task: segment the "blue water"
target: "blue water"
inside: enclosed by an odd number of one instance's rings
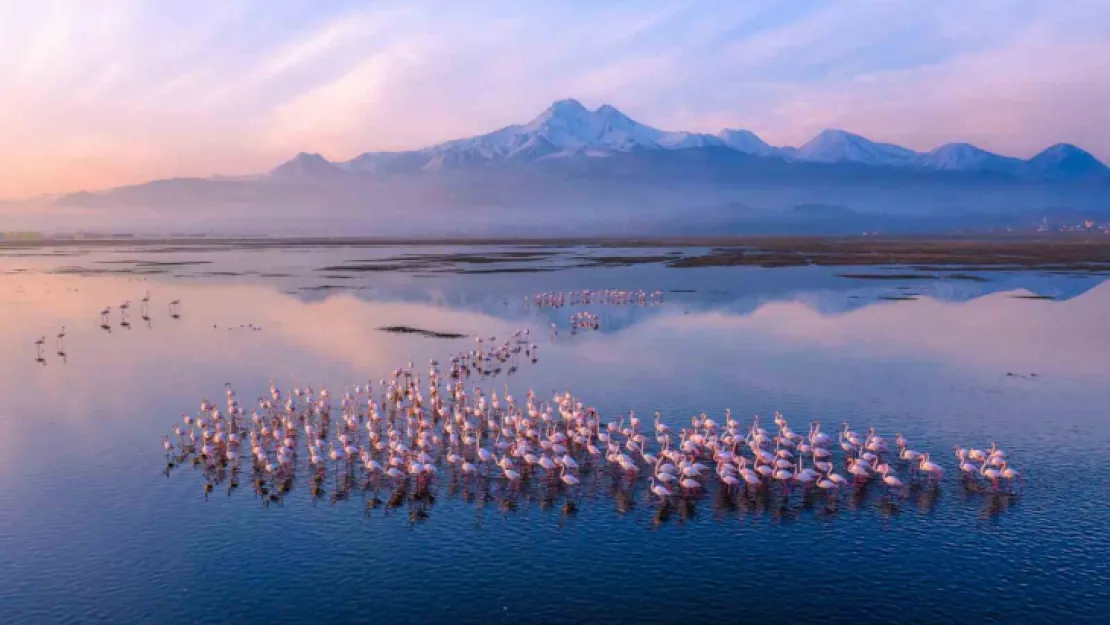
[[[0,256],[0,623],[276,623],[331,622],[492,623],[818,622],[1103,622],[1110,607],[1107,478],[1110,351],[1110,287],[1097,277],[990,271],[984,283],[950,279],[900,282],[838,278],[836,268],[754,268],[577,267],[573,258],[596,250],[557,251],[541,261],[480,265],[481,269],[545,267],[549,272],[457,274],[457,263],[342,275],[322,267],[442,250],[346,249],[82,249],[78,255]],[[676,430],[703,411],[722,423],[726,407],[745,425],[758,413],[766,428],[775,409],[803,432],[811,419],[905,436],[947,469],[939,489],[918,487],[891,505],[876,488],[829,505],[823,496],[723,495],[716,488],[660,511],[642,479],[630,486],[586,468],[577,494],[533,480],[515,493],[499,482],[459,481],[443,468],[432,488],[435,501],[366,508],[373,493],[356,488],[346,502],[312,497],[309,480],[300,478],[279,505],[263,505],[246,478],[228,495],[226,479],[205,494],[203,472],[187,463],[168,471],[159,439],[206,397],[222,403],[225,382],[233,384],[248,409],[269,386],[326,385],[338,396],[345,385],[381,379],[411,359],[419,370],[475,343],[379,332],[390,324],[502,338],[529,327],[541,354],[512,375],[470,380],[488,392],[569,391],[613,421],[632,409],[647,420],[658,410]],[[1027,477],[1020,494],[968,491],[958,477],[952,445],[984,447],[994,441]],[[522,301],[537,291],[607,287],[665,291],[662,305],[535,310]],[[131,299],[133,307],[150,290],[150,325],[131,313],[132,329],[100,330],[99,310]],[[601,317],[600,330],[569,334],[567,316],[588,309]],[[64,324],[66,361],[54,355],[53,337]],[[45,365],[37,363],[33,339],[46,335]],[[182,300],[181,319],[167,315],[170,299]],[[324,490],[335,492],[335,474],[329,473]],[[1055,300],[1016,298],[1035,292]]]

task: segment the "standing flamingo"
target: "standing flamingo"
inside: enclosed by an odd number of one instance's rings
[[[938,465],[931,462],[929,453],[923,453],[919,461],[919,469],[928,475],[929,479],[939,484],[940,479],[943,477],[943,469]]]
[[[120,319],[119,325],[130,330],[131,325],[128,318],[128,314],[130,306],[130,301],[125,301],[118,307],[120,311]]]
[[[839,485],[826,476],[818,479],[816,483],[817,487],[825,491],[831,495],[835,494],[839,494]]]
[[[662,484],[656,484],[654,476],[650,480],[650,488],[652,492],[660,498],[661,503],[665,503],[667,497],[671,496],[671,491]]]
[[[579,479],[575,476],[566,474],[567,464],[563,464],[562,471],[560,477],[563,483],[568,486],[572,486],[577,487],[580,483]]]
[[[1008,465],[1008,461],[1003,461],[1002,463],[1001,476],[1006,479],[1010,490],[1012,493],[1013,482],[1018,481],[1024,483],[1024,478],[1022,474]]]
[[[893,495],[895,491],[901,492],[904,486],[901,480],[899,480],[896,476],[890,475],[890,469],[889,465],[883,465],[884,468],[881,472],[884,484],[888,487],[888,492]]]
[[[995,490],[999,490],[999,486],[998,479],[1002,476],[1002,472],[990,465],[989,461],[985,461],[980,468],[979,473],[990,480],[994,489]]]

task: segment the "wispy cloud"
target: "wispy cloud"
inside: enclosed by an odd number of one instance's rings
[[[725,126],[750,128],[776,143],[800,143],[824,127],[840,127],[923,150],[951,140],[968,140],[999,151],[1025,156],[1057,141],[1074,142],[1110,159],[1110,90],[1107,86],[1110,6],[1094,0],[1059,3],[1042,0],[825,3],[820,1],[732,3],[651,0],[617,3],[419,2],[177,1],[153,3],[130,0],[101,4],[62,0],[33,3],[0,1],[0,128],[7,148],[0,156],[0,198],[108,186],[167,176],[249,173],[269,168],[300,149],[345,159],[365,150],[411,148],[527,120],[556,98],[577,97],[590,104],[612,103],[641,120],[664,128],[715,131]]]

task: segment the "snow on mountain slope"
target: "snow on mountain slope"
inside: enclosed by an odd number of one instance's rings
[[[426,157],[422,169],[435,170],[499,160],[525,160],[579,155],[604,156],[613,152],[624,152],[634,149],[673,149],[726,145],[721,139],[708,134],[664,131],[636,122],[611,105],[603,105],[592,112],[575,99],[558,100],[529,123],[508,126],[487,134],[445,142],[417,151]],[[346,168],[355,171],[373,171],[385,157],[368,152],[348,162]]]
[[[664,131],[636,122],[610,105],[603,105],[592,114],[598,125],[599,133],[588,147],[622,150],[638,147],[654,149],[676,149],[696,147],[719,146],[724,145],[721,140],[711,135],[681,131],[675,132]]]
[[[583,107],[582,103],[572,99],[556,101],[534,120],[522,125],[514,125],[477,137],[442,143],[422,151],[434,154],[450,152],[469,152],[486,159],[521,157],[526,154],[541,157],[558,152],[575,151],[586,149],[624,152],[638,148],[657,149],[692,148],[723,144],[711,135],[686,132],[666,132],[635,121],[608,104],[593,111]]]
[[[922,156],[916,161],[915,165],[934,169],[958,171],[988,171],[1012,174],[1016,173],[1023,167],[1024,163],[1021,159],[1003,156],[983,150],[973,145],[966,143],[950,143],[939,147]]]
[[[1033,178],[1081,178],[1110,176],[1110,171],[1093,156],[1074,146],[1061,144],[1048,149],[1029,162],[988,152],[967,143],[950,143],[923,154],[892,144],[875,142],[844,130],[824,130],[800,148],[771,146],[749,130],[724,129],[715,135],[681,131],[665,131],[637,122],[609,104],[590,110],[573,98],[556,101],[528,123],[511,125],[483,135],[449,141],[418,150],[399,152],[369,152],[343,163],[332,164],[318,155],[302,154],[273,171],[275,177],[333,176],[336,172],[379,173],[433,171],[472,167],[492,163],[529,163],[555,159],[608,157],[637,150],[677,150],[699,148],[729,148],[746,154],[815,163],[850,163],[873,166],[998,173]]]
[[[726,146],[741,152],[762,156],[773,156],[781,154],[781,150],[766,143],[754,133],[748,130],[724,129],[715,136]]]
[[[861,136],[841,130],[826,129],[800,148],[794,153],[794,158],[805,161],[830,163],[841,162],[850,162],[871,165],[901,166],[910,164],[920,157],[919,153],[891,144],[873,142]]]

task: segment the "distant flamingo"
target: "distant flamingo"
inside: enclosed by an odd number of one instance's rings
[[[131,325],[128,319],[128,314],[130,306],[130,301],[126,301],[119,305],[120,315],[121,319],[119,325],[125,328],[130,329]]]

